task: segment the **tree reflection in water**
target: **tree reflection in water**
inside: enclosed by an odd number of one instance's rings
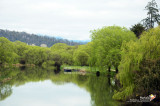
[[[6,85],[8,84],[4,85],[1,83],[0,86],[0,101],[4,100],[6,98],[12,94],[12,90],[11,87],[12,89],[11,85]]]
[[[74,74],[64,74],[61,70],[61,72],[55,74],[55,71],[53,70],[48,69],[43,69],[40,67],[26,67],[25,69],[21,70],[21,68],[1,68],[0,71],[0,100],[3,100],[8,97],[12,94],[12,87],[15,86],[20,86],[28,82],[37,82],[47,80],[51,80],[54,84],[61,85],[67,83],[73,83],[89,92],[91,97],[91,105],[94,106],[113,106],[118,104],[118,102],[114,101],[112,98],[113,93],[116,88],[114,80],[114,78],[109,78],[103,75],[97,77],[96,74],[87,74],[83,76],[84,75]]]

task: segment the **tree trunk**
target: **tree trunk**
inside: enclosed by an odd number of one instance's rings
[[[118,71],[118,67],[116,67],[116,73],[118,73],[119,69]]]
[[[108,84],[111,85],[110,77],[108,77]]]
[[[111,67],[109,65],[108,70],[109,73],[111,71]]]

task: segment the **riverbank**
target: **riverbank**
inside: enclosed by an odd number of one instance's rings
[[[63,65],[62,64],[61,69],[71,69],[84,70],[88,72],[92,72],[101,71],[99,69],[95,67],[83,66],[71,66],[67,65]],[[111,67],[111,72],[115,72],[117,71],[113,68],[115,67]],[[107,71],[107,70],[106,69],[106,71]],[[102,72],[103,72],[103,71],[102,70]]]
[[[24,66],[35,67],[35,64],[22,64],[18,63],[16,64],[1,64],[0,66],[7,67],[13,66],[16,67],[23,67]]]

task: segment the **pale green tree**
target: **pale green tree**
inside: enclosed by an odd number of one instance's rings
[[[18,59],[18,55],[14,52],[16,48],[14,46],[13,42],[12,42],[7,39],[8,38],[0,37],[0,64],[7,63],[16,63]]]
[[[103,28],[91,31],[92,32],[91,36],[92,40],[92,52],[90,62],[91,62],[91,66],[95,66],[99,67],[99,70],[106,70],[108,68],[109,73],[111,68],[113,66],[114,66],[116,70],[117,73],[118,71],[118,67],[121,60],[121,47],[123,42],[130,42],[128,41],[133,40],[135,41],[137,39],[134,33],[126,28],[117,26],[110,26],[108,27],[103,27]]]
[[[141,81],[142,77],[148,78],[142,81],[145,81],[145,82],[141,84],[149,84],[149,82],[154,81],[152,82],[157,82],[159,79],[160,74],[152,74],[157,72],[151,72],[157,70],[159,70],[155,68],[156,66],[152,66],[150,63],[151,66],[149,66],[143,67],[143,70],[140,68],[142,64],[144,64],[145,61],[151,61],[151,63],[155,63],[157,59],[159,59],[160,55],[160,51],[159,53],[160,47],[160,27],[156,27],[158,28],[154,28],[142,34],[140,39],[135,42],[133,41],[131,41],[127,43],[123,43],[122,49],[120,66],[119,66],[121,70],[117,76],[123,86],[123,88],[113,96],[114,99],[125,100],[127,97],[132,95],[135,90],[137,83],[134,83],[135,79]],[[144,76],[136,77],[136,74],[137,72],[144,73]],[[154,67],[154,68],[153,70],[149,69],[149,67]],[[152,87],[156,87],[154,86],[150,86],[150,88],[157,89]],[[158,61],[156,64],[159,66],[159,65]],[[144,69],[150,70],[145,72],[146,71]],[[157,75],[159,77],[156,79]],[[150,80],[151,81],[146,81],[148,80]],[[141,85],[138,86],[141,87]],[[144,91],[144,89],[141,90]],[[147,74],[148,73],[150,74]],[[155,76],[152,76],[153,75]],[[140,79],[137,79],[138,78]],[[146,87],[147,89],[147,86]]]

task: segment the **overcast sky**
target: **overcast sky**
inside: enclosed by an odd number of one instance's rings
[[[105,26],[109,26],[114,25],[123,26],[128,28],[142,20],[142,19],[146,17],[146,13],[147,13],[144,9],[147,4],[149,0],[0,0],[0,29],[5,29],[19,31],[24,31],[30,33],[39,34],[43,34],[53,36],[59,36],[72,40],[86,40],[90,39],[90,30],[96,29]],[[160,8],[160,0],[156,0],[159,6]]]

